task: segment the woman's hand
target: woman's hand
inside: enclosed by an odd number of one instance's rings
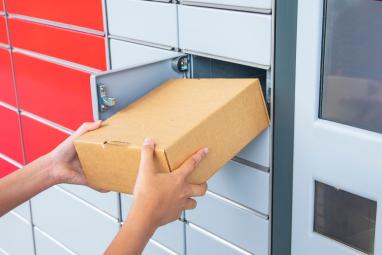
[[[87,182],[85,177],[73,143],[76,138],[89,131],[95,130],[101,126],[101,121],[96,122],[83,123],[80,128],[79,128],[69,137],[48,154],[46,156],[48,160],[50,165],[49,169],[50,173],[49,174],[56,184],[63,183],[75,184],[86,185]]]
[[[51,152],[37,159],[25,166],[20,170],[16,171],[0,180],[0,217],[14,208],[41,192],[49,188],[54,185],[61,183],[83,184],[87,183],[74,147],[73,142],[80,135],[88,131],[96,129],[101,126],[101,121],[97,122],[84,124],[72,135],[63,142]]]
[[[142,147],[140,167],[134,190],[134,201],[127,218],[124,223],[120,231],[115,238],[106,251],[104,255],[134,255],[141,254],[148,241],[158,227],[178,219],[181,215],[182,211],[186,209],[192,209],[196,207],[196,202],[192,197],[200,196],[204,195],[207,189],[207,184],[194,185],[187,182],[187,178],[194,170],[207,154],[209,150],[205,149],[200,150],[183,163],[179,168],[170,173],[160,173],[156,167],[154,161],[154,153],[155,145],[152,139],[146,139]]]
[[[196,201],[191,197],[203,196],[206,192],[207,188],[207,184],[188,184],[187,178],[208,153],[208,149],[206,148],[200,150],[183,163],[178,169],[170,173],[159,173],[154,164],[154,153],[155,145],[152,139],[146,139],[142,147],[141,160],[139,172],[134,190],[134,199],[132,211],[137,211],[147,216],[147,222],[150,222],[154,228],[156,228],[180,218],[182,211],[186,209],[194,209],[196,206]]]

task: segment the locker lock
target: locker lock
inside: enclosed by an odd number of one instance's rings
[[[97,86],[99,102],[99,109],[101,112],[105,112],[106,111],[111,107],[113,107],[116,103],[116,98],[107,96],[106,86],[103,84],[98,84]]]
[[[188,57],[186,56],[183,56],[175,58],[172,61],[172,67],[174,71],[179,72],[179,73],[188,71],[188,62],[189,64]]]

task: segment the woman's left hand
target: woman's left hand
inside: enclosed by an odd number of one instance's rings
[[[69,137],[48,154],[46,156],[48,160],[50,165],[49,169],[51,178],[53,179],[56,184],[63,183],[84,185],[88,185],[73,143],[76,138],[89,131],[95,130],[101,126],[101,121],[96,122],[90,122],[84,123]]]

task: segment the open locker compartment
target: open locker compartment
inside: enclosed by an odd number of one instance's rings
[[[259,78],[264,96],[267,104],[268,114],[271,110],[271,96],[272,88],[271,69],[267,70],[250,66],[224,61],[211,58],[198,56],[194,55],[190,55],[190,77],[193,78]],[[261,135],[254,140],[237,155],[234,160],[266,172],[270,172],[271,150],[271,127],[264,131]],[[272,126],[272,120],[270,117],[271,124]]]
[[[148,62],[144,64],[129,66],[119,69],[104,72],[97,74],[91,75],[91,87],[93,102],[93,114],[95,120],[105,120],[128,105],[168,80],[180,78],[259,78],[269,113],[271,106],[271,71],[263,69],[230,62],[188,54],[182,56],[174,58],[169,57],[156,62]],[[239,153],[235,160],[263,171],[269,172],[270,168],[270,157],[271,132],[269,128]]]

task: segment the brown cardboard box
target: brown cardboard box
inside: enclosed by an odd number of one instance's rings
[[[140,149],[144,139],[148,137],[153,138],[156,143],[155,159],[162,172],[170,172],[179,167],[182,162],[199,149],[205,147],[209,148],[209,153],[188,180],[192,183],[203,183],[269,125],[269,119],[258,79],[178,79],[168,81],[105,121],[102,127],[83,135],[75,141],[75,146],[87,179],[91,187],[132,194],[140,159]]]

